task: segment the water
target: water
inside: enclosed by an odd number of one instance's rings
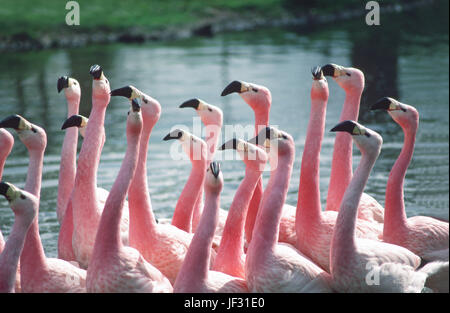
[[[253,112],[237,94],[220,97],[221,90],[232,80],[242,80],[267,86],[272,93],[271,123],[292,134],[296,143],[296,157],[287,202],[296,205],[300,165],[310,108],[311,67],[331,62],[360,68],[365,73],[366,85],[361,105],[360,122],[380,133],[384,139],[383,149],[365,190],[383,204],[386,184],[389,172],[403,145],[402,129],[384,112],[368,112],[368,106],[382,96],[391,96],[416,107],[421,114],[414,157],[406,176],[405,195],[407,215],[428,215],[448,219],[449,211],[449,81],[448,10],[437,12],[423,10],[403,16],[382,17],[382,26],[372,28],[365,26],[363,19],[318,29],[268,29],[160,44],[94,46],[75,49],[19,53],[0,55],[0,118],[17,113],[47,130],[48,144],[45,155],[39,219],[41,236],[47,256],[56,257],[59,226],[55,213],[56,203],[60,152],[64,135],[60,128],[66,117],[66,103],[64,95],[56,92],[57,77],[63,75],[74,77],[81,83],[82,93],[81,114],[88,116],[90,111],[91,88],[90,65],[97,63],[102,65],[113,89],[132,84],[160,101],[162,105],[162,115],[152,134],[148,161],[149,186],[154,211],[158,217],[171,217],[178,197],[191,169],[189,161],[177,161],[170,159],[170,143],[161,140],[174,125],[182,124],[192,128],[194,110],[177,108],[184,101],[196,96],[224,110],[224,124],[253,125]],[[105,123],[107,138],[103,151],[98,176],[98,185],[110,190],[118,171],[125,151],[125,125],[128,102],[123,98],[113,98],[108,106]],[[345,95],[333,80],[329,79],[330,96],[327,113],[326,131],[321,154],[321,188],[323,203],[326,197],[333,145],[335,136],[328,132],[338,121]],[[27,172],[28,156],[25,148],[14,133],[16,141],[12,152],[7,161],[3,179],[23,188]],[[244,164],[238,160],[221,162],[225,183],[222,195],[222,207],[227,209],[244,174]],[[5,237],[9,234],[14,218],[4,198],[0,201],[0,226]],[[354,167],[359,159],[359,151],[354,148]],[[268,178],[267,172],[263,177],[266,183]]]

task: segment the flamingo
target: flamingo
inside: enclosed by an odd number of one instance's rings
[[[255,130],[254,135],[256,136],[260,130],[269,125],[269,118],[272,99],[270,91],[267,87],[256,84],[243,81],[233,81],[222,91],[221,96],[225,96],[234,93],[238,93],[254,112],[255,120]],[[296,208],[288,204],[284,204],[282,212],[282,216],[280,222],[280,228],[279,241],[288,243],[292,245],[296,245],[297,239],[295,229],[295,220]],[[262,182],[261,178],[256,187],[248,209],[245,227],[245,233],[247,244],[251,241],[254,226],[263,191]]]
[[[218,223],[219,215],[220,194],[223,186],[223,179],[218,162],[211,162],[207,171],[205,181],[205,205],[202,216],[184,261],[174,285],[174,292],[179,293],[209,293],[213,292],[230,293],[239,293],[248,292],[245,280],[241,278],[234,277],[218,271],[209,270],[209,266],[211,254],[211,248],[216,227]]]
[[[344,134],[338,133],[335,140],[333,154],[329,185],[326,203],[326,211],[338,211],[344,193],[352,177],[352,140]],[[331,76],[345,92],[346,96],[340,118],[340,121],[349,120],[358,120],[360,102],[365,83],[364,75],[362,71],[358,69],[349,67],[344,67],[334,64],[327,64],[321,67],[325,76]],[[384,217],[384,209],[374,198],[364,192],[359,205],[358,214],[358,218],[377,223],[383,223]]]
[[[297,235],[297,248],[306,255],[324,270],[330,273],[330,261],[329,257],[331,240],[334,227],[336,222],[337,212],[333,211],[322,211],[320,196],[320,176],[319,172],[320,162],[320,153],[322,141],[324,133],[326,109],[329,93],[327,80],[324,76],[320,67],[316,67],[312,69],[313,81],[311,89],[311,109],[306,138],[302,157],[300,177],[296,218],[295,223]],[[357,218],[356,229],[357,237],[369,238],[376,240],[382,233],[382,229],[376,227],[377,225],[371,222]]]
[[[78,163],[72,197],[73,231],[72,246],[76,260],[82,268],[87,268],[94,244],[95,237],[103,208],[103,204],[99,201],[99,197],[97,185],[97,171],[100,159],[101,150],[105,139],[104,123],[105,113],[110,100],[110,87],[108,79],[105,76],[102,69],[99,65],[93,65],[90,69],[90,73],[93,77],[92,90],[92,108],[89,118],[89,122],[86,127],[86,133],[78,158]],[[123,243],[128,245],[128,211],[125,208],[121,225]]]
[[[15,220],[11,232],[5,245],[0,253],[0,293],[13,293],[16,289],[16,285],[19,260],[24,246],[25,239],[27,232],[35,217],[38,209],[39,200],[31,194],[23,190],[18,189],[16,186],[6,182],[0,182],[0,194],[4,196],[8,201],[15,216]]]
[[[360,199],[372,169],[380,152],[383,140],[379,134],[354,121],[349,120],[340,123],[333,128],[331,132],[348,132],[362,154],[360,162],[345,192],[341,202],[337,219],[333,234],[330,253],[331,265],[332,287],[339,292],[421,292],[424,286],[427,275],[423,272],[416,271],[420,264],[420,257],[404,247],[374,240],[355,238],[355,223]]]
[[[220,136],[223,119],[223,113],[221,109],[202,100],[197,98],[193,98],[184,102],[178,107],[183,108],[190,107],[195,109],[205,127],[206,135],[205,139],[207,146],[207,166],[213,160],[217,147],[218,140]],[[199,222],[203,205],[203,192],[202,190],[195,204],[192,219],[192,229],[194,232]],[[216,228],[216,236],[221,236],[228,212],[222,209],[219,209],[219,220],[218,225]]]
[[[192,165],[191,173],[177,202],[172,219],[172,224],[182,230],[187,232],[191,232],[191,222],[195,203],[203,187],[205,173],[207,166],[206,152],[207,148],[206,143],[201,139],[193,135],[186,131],[179,129],[175,129],[165,136],[164,141],[178,139],[180,142],[185,152],[190,158]]]
[[[220,150],[231,149],[235,149],[239,154],[246,166],[245,175],[237,190],[230,207],[218,250],[213,269],[232,276],[245,279],[245,255],[244,250],[245,238],[244,233],[245,229],[245,219],[249,204],[254,191],[263,171],[268,158],[267,153],[257,146],[239,139],[234,138],[226,142],[219,148]]]
[[[394,121],[400,125],[404,133],[404,145],[401,152],[390,173],[386,188],[385,203],[385,213],[383,235],[383,240],[387,242],[405,247],[421,257],[425,261],[449,261],[449,223],[427,216],[416,216],[407,218],[405,210],[405,206],[403,194],[403,185],[407,169],[411,161],[414,149],[415,140],[419,122],[419,113],[413,106],[402,103],[392,98],[384,97],[376,102],[371,108],[373,110],[381,109],[387,111]]]
[[[120,224],[126,195],[137,166],[139,150],[139,142],[143,125],[142,116],[138,102],[134,98],[127,120],[127,149],[119,172],[106,201],[99,225],[91,258],[87,272],[87,279],[86,283],[88,292],[172,292],[172,286],[166,277],[156,268],[145,260],[139,251],[122,243]]]
[[[251,240],[248,247],[245,265],[245,277],[250,292],[330,292],[331,290],[328,284],[329,274],[324,271],[291,245],[283,243],[278,243],[279,224],[283,207],[288,189],[294,160],[295,148],[293,138],[288,134],[270,127],[261,130],[255,138],[249,141],[253,143],[260,142],[269,150],[269,160],[271,168],[271,175],[267,186],[264,192]]]
[[[146,260],[160,270],[169,280],[173,284],[187,252],[193,235],[169,224],[158,224],[153,213],[150,196],[148,191],[147,176],[147,157],[148,145],[152,129],[159,119],[161,111],[161,105],[157,100],[149,96],[133,86],[127,86],[110,91],[112,96],[123,96],[131,100],[138,99],[141,103],[141,109],[143,121],[143,128],[139,146],[139,157],[136,172],[130,186],[128,195],[130,212],[130,218],[129,241],[130,246],[138,250]]]
[[[64,260],[46,257],[39,234],[38,211],[34,220],[28,231],[22,253],[20,259],[21,284],[22,292],[86,292],[85,284],[86,271],[79,268]],[[20,139],[27,149],[30,157],[30,161],[24,190],[32,194],[38,199],[40,198],[42,175],[43,159],[47,141],[46,132],[40,127],[31,123],[19,115],[11,115],[0,122],[0,127],[4,127],[13,128],[17,132]]]
[[[0,128],[0,147],[2,147],[0,150],[0,182],[2,179],[4,167],[6,160],[12,149],[14,144],[14,138],[9,132],[2,128]],[[16,279],[15,292],[21,292],[20,283],[20,265],[17,269]],[[4,250],[5,242],[1,230],[0,231],[0,254]]]

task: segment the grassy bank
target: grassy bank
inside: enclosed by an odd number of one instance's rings
[[[68,26],[65,21],[66,15],[70,10],[65,9],[67,0],[1,0],[0,11],[0,42],[8,43],[23,41],[34,41],[42,46],[43,39],[45,46],[56,46],[63,36],[67,39],[81,34],[90,35],[97,33],[109,34],[121,32],[138,33],[146,35],[155,32],[163,32],[169,29],[173,33],[207,24],[212,25],[221,21],[240,21],[244,22],[256,19],[268,21],[284,18],[289,18],[301,16],[314,16],[339,14],[344,11],[356,9],[363,10],[367,1],[361,0],[342,0],[338,1],[320,0],[185,0],[129,0],[125,1],[119,0],[77,0],[80,7],[80,26]],[[383,0],[379,3],[384,6],[395,3],[406,3],[411,2],[406,0]],[[46,38],[52,42],[47,45],[45,43]],[[108,41],[118,41],[113,38]]]

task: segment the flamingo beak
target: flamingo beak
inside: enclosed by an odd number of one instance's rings
[[[257,145],[263,146],[267,148],[270,146],[270,141],[272,132],[271,127],[267,126],[258,133],[258,135],[247,141],[250,143]]]
[[[180,139],[182,136],[182,131],[178,130],[174,130],[176,131],[173,131],[166,135],[163,139],[165,141],[177,139]]]
[[[133,90],[131,86],[126,86],[124,87],[112,90],[110,93],[111,96],[122,96],[127,98],[130,99],[132,98]]]
[[[234,81],[227,85],[223,91],[222,90],[221,96],[225,96],[235,92],[237,93],[241,93],[242,91],[242,86],[243,86],[242,82],[238,81]]]
[[[182,103],[179,107],[180,108],[191,107],[195,109],[196,110],[198,109],[200,104],[200,100],[198,99],[191,99]]]
[[[141,107],[138,102],[137,99],[132,99],[131,103],[132,111],[135,112],[140,112],[141,108]]]
[[[58,93],[60,93],[62,89],[69,87],[69,80],[68,76],[63,76],[59,78],[57,82],[57,87]]]
[[[329,131],[332,132],[346,132],[352,135],[364,135],[368,137],[370,137],[370,133],[367,132],[366,129],[356,122],[351,120],[347,120],[338,124]]]
[[[215,178],[219,178],[218,177],[220,173],[220,163],[219,163],[215,161],[214,161],[210,163],[210,167],[211,171]]]
[[[370,107],[370,110],[387,110],[389,109],[392,102],[389,97],[384,97],[380,99],[374,104]]]
[[[94,79],[98,80],[102,78],[103,74],[102,67],[99,65],[95,64],[90,67],[90,73],[93,77]]]
[[[87,123],[88,119],[86,117],[79,115],[73,115],[67,119],[63,124],[61,128],[61,130],[63,130],[70,127],[84,127]]]
[[[13,185],[9,183],[5,182],[0,182],[0,194],[4,196],[8,202],[10,202],[17,198],[18,195],[17,188]]]
[[[312,71],[313,79],[314,80],[320,80],[324,78],[324,75],[322,70],[320,66],[315,66],[317,67],[312,68],[311,73]]]
[[[237,149],[237,145],[238,143],[236,138],[234,138],[224,143],[220,148],[219,146],[218,150],[223,150],[232,149],[236,150]]]
[[[30,128],[32,127],[27,127],[26,124],[25,119],[19,115],[11,115],[0,121],[0,128],[11,128],[17,130],[21,130]]]

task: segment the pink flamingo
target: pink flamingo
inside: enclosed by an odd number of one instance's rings
[[[351,120],[339,123],[331,131],[346,132],[350,134],[362,154],[360,162],[345,193],[340,205],[337,221],[334,229],[330,253],[331,265],[332,285],[335,290],[341,292],[421,292],[427,277],[426,273],[414,271],[420,264],[420,257],[403,247],[387,243],[366,239],[355,238],[355,223],[360,199],[374,164],[380,152],[383,139],[379,134]]]
[[[326,211],[338,211],[344,193],[352,177],[352,140],[344,134],[338,133],[335,140],[328,192],[326,206]],[[340,118],[340,121],[349,120],[358,120],[360,102],[362,93],[364,88],[364,75],[360,69],[343,67],[335,64],[327,64],[322,67],[323,74],[326,76],[331,76],[345,92],[346,96]],[[358,218],[379,223],[383,223],[384,215],[384,209],[374,198],[363,192],[359,206],[358,213]]]
[[[225,96],[232,93],[238,93],[254,112],[255,118],[255,130],[254,135],[256,136],[259,131],[269,125],[269,116],[272,99],[270,91],[267,87],[242,81],[233,81],[223,90],[221,96]],[[296,208],[288,204],[284,204],[282,212],[282,216],[280,222],[280,228],[279,241],[288,243],[292,245],[296,245],[295,220]],[[261,178],[256,187],[248,209],[245,227],[245,233],[247,244],[251,241],[253,230],[263,191],[262,182]]]
[[[22,253],[20,258],[21,286],[23,292],[86,292],[85,283],[86,271],[79,268],[66,261],[59,259],[46,257],[39,234],[38,211],[35,218],[28,231]],[[0,122],[0,127],[8,127],[16,130],[20,139],[27,149],[29,153],[30,159],[26,182],[24,190],[32,194],[39,199],[41,188],[43,160],[47,140],[45,131],[40,127],[31,123],[19,115],[13,115],[6,118]]]
[[[182,230],[187,232],[191,232],[191,222],[195,203],[203,187],[205,173],[207,166],[207,159],[206,154],[207,147],[205,142],[201,139],[185,131],[179,129],[175,129],[165,136],[164,140],[169,140],[178,139],[180,142],[185,152],[190,158],[192,165],[191,173],[179,198],[176,205],[172,219],[172,224]]]
[[[4,196],[8,201],[15,216],[15,220],[11,232],[5,245],[0,251],[0,293],[11,293],[17,290],[16,286],[19,261],[24,245],[26,234],[36,215],[38,208],[38,199],[31,194],[19,189],[13,185],[5,182],[0,182],[0,194]]]
[[[254,189],[260,178],[268,158],[267,153],[257,146],[239,139],[232,139],[223,144],[219,149],[221,150],[230,149],[235,149],[239,154],[246,166],[245,176],[238,188],[231,204],[216,257],[213,269],[227,274],[236,277],[245,279],[245,257],[244,249],[245,239],[244,237],[245,219],[248,208]]]
[[[130,186],[128,195],[130,212],[130,219],[129,240],[130,246],[137,249],[145,259],[161,271],[169,280],[173,284],[184,259],[193,235],[169,224],[158,224],[153,213],[150,196],[148,191],[147,174],[147,159],[148,145],[152,129],[158,121],[161,113],[161,105],[157,100],[149,96],[132,86],[127,86],[111,91],[111,96],[123,96],[129,99],[139,99],[141,102],[141,109],[143,121],[143,128],[139,146],[139,157],[136,172]]]
[[[172,292],[172,286],[166,277],[156,268],[145,260],[138,250],[128,246],[123,246],[120,227],[125,198],[136,170],[139,152],[139,143],[143,126],[141,110],[137,100],[133,98],[131,108],[128,115],[126,131],[127,135],[127,149],[119,172],[106,201],[96,236],[94,247],[87,274],[87,292]]]
[[[383,234],[383,241],[399,245],[412,251],[426,261],[433,261],[437,260],[448,261],[449,257],[449,223],[426,216],[416,216],[407,218],[405,208],[403,193],[403,185],[407,169],[411,161],[414,149],[415,140],[419,122],[419,113],[414,107],[402,103],[389,97],[385,97],[376,102],[371,108],[372,110],[381,109],[387,111],[394,121],[400,125],[404,133],[404,145],[401,152],[390,173],[386,188],[385,203],[385,214]]]
[[[207,166],[213,160],[217,147],[218,140],[220,136],[223,119],[223,113],[221,109],[202,100],[196,98],[183,102],[179,107],[181,108],[190,107],[195,109],[205,127],[206,135],[205,139],[207,146]],[[194,233],[200,219],[203,206],[203,189],[195,203],[192,219],[192,229]],[[228,211],[219,208],[219,220],[218,225],[216,228],[216,236],[220,236],[222,234]]]
[[[327,292],[331,291],[328,284],[329,275],[292,246],[284,243],[278,244],[279,226],[282,211],[289,185],[294,160],[295,148],[292,137],[288,134],[273,128],[268,127],[259,132],[258,136],[250,141],[261,143],[269,150],[269,160],[271,168],[271,175],[263,196],[254,229],[252,239],[248,247],[245,266],[245,275],[248,287],[250,292]]]
[[[92,108],[89,118],[89,122],[86,127],[86,134],[78,158],[78,163],[72,197],[73,231],[72,245],[76,260],[82,268],[87,268],[94,244],[97,228],[100,221],[103,205],[99,200],[97,184],[97,171],[100,159],[101,151],[105,137],[104,124],[105,112],[110,100],[110,88],[109,83],[103,72],[102,68],[98,65],[93,65],[90,69],[90,73],[93,77],[92,92]],[[125,210],[121,225],[123,243],[128,245],[128,210]]]
[[[218,292],[225,293],[248,292],[245,280],[225,274],[221,272],[209,270],[212,244],[216,227],[218,223],[219,215],[220,193],[223,186],[223,178],[220,171],[219,163],[215,162],[211,162],[206,175],[205,182],[205,205],[200,222],[193,238],[187,254],[174,285],[174,292],[181,293],[205,293]]]
[[[313,81],[311,91],[311,110],[302,158],[298,197],[296,220],[297,243],[296,247],[318,265],[328,272],[330,271],[330,261],[329,257],[331,240],[334,227],[336,222],[337,212],[333,211],[322,211],[320,196],[320,176],[319,172],[320,162],[320,153],[325,125],[326,109],[329,93],[327,81],[323,75],[320,67],[315,67],[312,72],[313,76]],[[381,235],[382,231],[376,224],[361,219],[357,219],[356,224],[356,229],[357,237],[376,239]]]

